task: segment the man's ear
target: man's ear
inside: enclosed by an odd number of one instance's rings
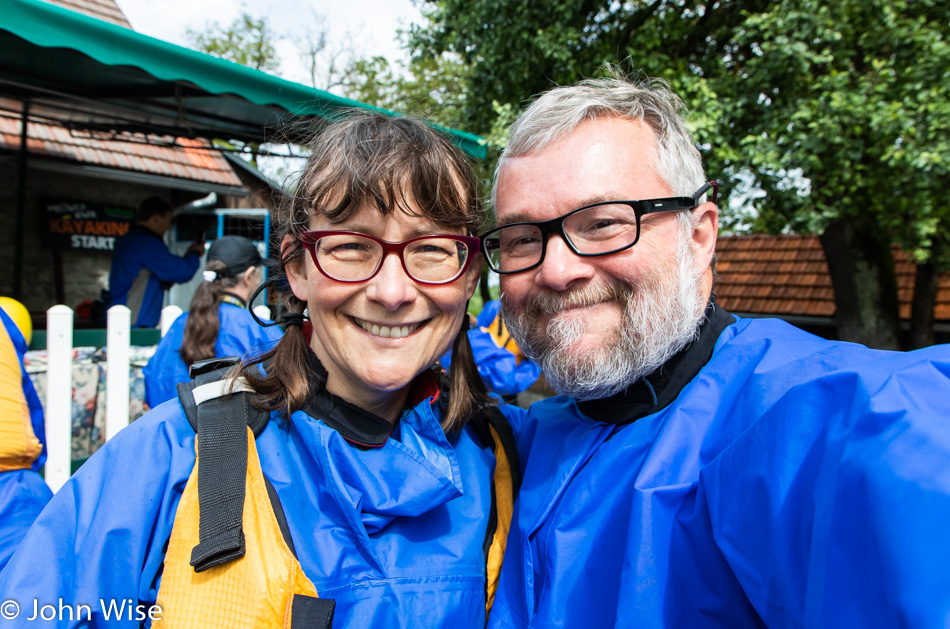
[[[293,255],[293,248],[302,247],[301,243],[292,234],[286,234],[282,240],[280,249],[281,253],[281,259],[291,259],[284,266],[288,282],[294,295],[303,302],[307,303],[309,295],[309,284],[307,280],[307,267],[305,257],[306,253],[302,252],[297,255]]]
[[[714,203],[707,201],[693,210],[694,216],[699,219],[692,233],[692,238],[695,257],[698,268],[704,272],[708,269],[715,254],[715,248],[718,232],[718,208]]]

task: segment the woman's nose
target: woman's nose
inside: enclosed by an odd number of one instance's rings
[[[384,257],[379,272],[370,280],[366,290],[366,295],[370,299],[378,302],[388,309],[395,311],[405,304],[414,300],[417,295],[417,286],[413,279],[407,275],[398,254],[390,253]]]

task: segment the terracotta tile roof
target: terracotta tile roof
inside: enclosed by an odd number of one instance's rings
[[[62,126],[31,121],[28,128],[27,148],[31,155],[69,160],[84,164],[231,186],[243,187],[241,182],[221,153],[213,149],[208,140],[149,136],[122,134],[113,138],[85,133],[73,132]],[[0,151],[18,151],[20,142],[20,121],[18,116],[0,111]],[[165,142],[168,146],[158,146],[145,143],[146,139],[151,142]]]
[[[58,6],[108,22],[131,29],[132,28],[126,17],[114,0],[43,0],[49,3]]]
[[[831,318],[835,312],[834,295],[825,256],[817,235],[744,235],[740,236],[720,236],[717,243],[718,275],[716,290],[717,300],[725,309],[739,313],[820,317]],[[901,317],[909,320],[916,267],[905,252],[895,249],[894,253],[897,275]],[[938,321],[950,321],[950,273],[944,273],[939,279],[935,317]]]
[[[112,138],[88,133],[74,133],[62,126],[31,121],[28,130],[28,150],[30,154],[73,161],[85,164],[231,186],[243,187],[241,182],[221,153],[212,149],[209,141],[124,134]],[[115,0],[43,0],[52,4],[127,28],[132,28]],[[6,112],[20,110],[19,104],[6,101],[0,109],[0,150],[19,150],[20,121],[18,116]],[[166,144],[158,147],[146,142]]]

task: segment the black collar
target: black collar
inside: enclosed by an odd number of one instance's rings
[[[608,398],[578,402],[577,406],[585,415],[601,422],[615,424],[628,424],[642,417],[660,411],[674,401],[682,390],[699,372],[711,357],[716,343],[722,331],[737,320],[733,316],[720,308],[712,299],[704,312],[704,320],[700,327],[699,338],[688,345],[655,371],[634,383],[625,390]]]
[[[386,420],[332,394],[325,389],[328,373],[317,357],[312,351],[308,351],[310,366],[317,378],[310,378],[311,396],[302,409],[307,414],[322,421],[338,432],[348,441],[358,446],[373,448],[384,446],[394,426]]]

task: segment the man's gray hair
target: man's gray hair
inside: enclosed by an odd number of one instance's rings
[[[511,128],[509,141],[500,158],[495,172],[492,193],[492,204],[496,207],[498,178],[505,160],[532,154],[567,136],[585,121],[611,116],[645,122],[655,133],[658,147],[657,164],[658,175],[670,186],[673,196],[690,196],[706,182],[700,154],[683,122],[682,113],[685,109],[683,102],[661,79],[651,79],[635,82],[621,78],[585,79],[576,85],[558,87],[544,93],[525,110]],[[689,222],[690,213],[679,213]]]

